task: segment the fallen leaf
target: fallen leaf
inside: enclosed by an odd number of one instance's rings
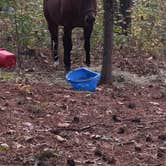
[[[61,142],[65,142],[67,140],[59,135],[57,135],[55,136],[58,141]]]
[[[148,102],[151,104],[157,106],[161,105],[160,104],[156,102]]]
[[[5,107],[0,106],[0,111],[4,112],[5,111],[8,109]]]
[[[28,142],[32,141],[33,139],[33,137],[31,136],[24,136],[25,141]]]
[[[135,151],[139,153],[142,151],[142,145],[140,144],[135,144]]]
[[[58,123],[58,125],[56,126],[61,127],[69,127],[70,125],[70,123]]]
[[[24,146],[16,142],[14,143],[17,149],[24,147]]]
[[[24,122],[23,125],[27,127],[28,129],[32,130],[34,127],[32,123],[28,122]]]

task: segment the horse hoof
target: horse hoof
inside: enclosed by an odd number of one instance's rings
[[[59,61],[55,61],[53,65],[56,69],[57,68],[59,64]]]

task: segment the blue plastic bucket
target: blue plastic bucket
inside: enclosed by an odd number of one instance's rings
[[[71,85],[74,90],[93,91],[96,89],[96,88],[100,78],[100,74],[91,70],[88,69],[84,67],[79,67],[81,68],[77,68],[71,71],[66,75],[66,79]]]

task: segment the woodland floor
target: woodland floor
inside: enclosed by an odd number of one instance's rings
[[[114,83],[112,87],[106,86],[100,86],[93,92],[74,91],[64,80],[64,76],[61,70],[57,70],[52,66],[48,56],[42,55],[25,59],[23,64],[24,68],[20,72],[16,69],[1,69],[0,76],[0,135],[0,166],[66,166],[64,165],[73,166],[105,166],[109,165],[124,166],[162,166],[166,165],[166,67],[166,57],[158,57],[147,55],[127,55],[120,53],[116,53],[113,60],[114,72]],[[80,62],[76,63],[77,60],[73,60],[73,64],[80,65]],[[94,68],[99,65],[93,61]]]

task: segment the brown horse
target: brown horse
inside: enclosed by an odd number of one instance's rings
[[[90,39],[94,24],[96,15],[96,8],[97,4],[96,0],[44,0],[44,14],[48,24],[48,28],[51,36],[51,47],[54,54],[54,59],[56,64],[58,61],[58,26],[63,26],[64,28],[63,44],[64,48],[64,64],[66,72],[68,72],[71,68],[70,51],[71,53],[72,47],[72,41],[71,39],[72,29],[76,27],[82,27],[84,30],[84,39],[85,41],[84,46],[86,54],[86,63],[89,67],[90,65]]]

